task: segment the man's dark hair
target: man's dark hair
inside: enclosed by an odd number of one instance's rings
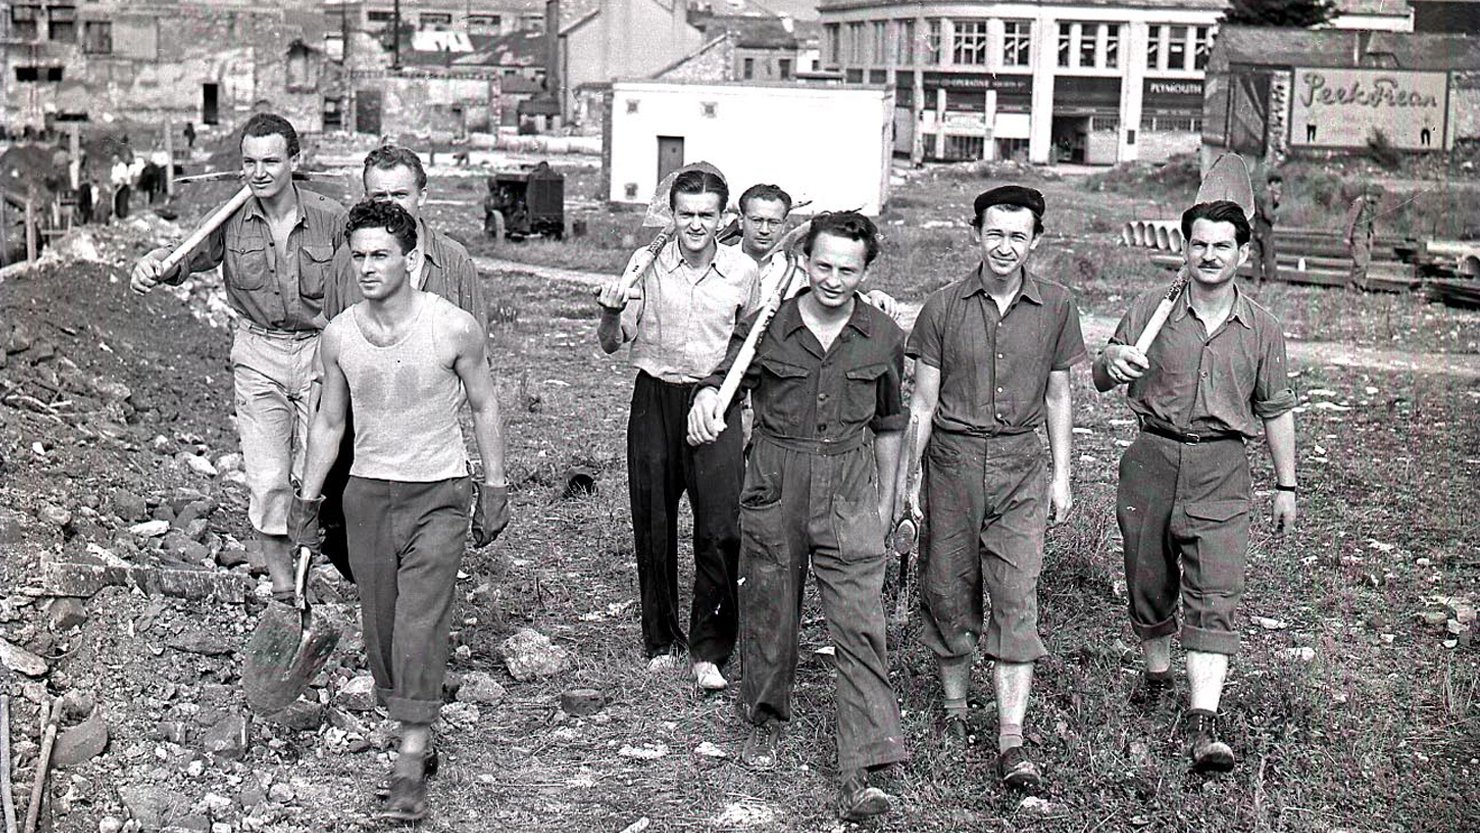
[[[373,150],[365,157],[362,175],[372,169],[390,170],[399,167],[407,167],[414,173],[417,187],[425,190],[427,183],[427,175],[418,155],[410,149],[394,145],[381,145]]]
[[[747,209],[747,205],[750,200],[757,199],[781,202],[784,206],[786,215],[790,213],[793,203],[791,196],[777,185],[771,184],[757,184],[749,187],[741,196],[738,201],[737,206],[743,214]]]
[[[346,225],[346,238],[359,229],[384,229],[394,237],[402,245],[402,255],[409,254],[417,245],[416,223],[409,213],[395,203],[370,200],[363,200],[350,209]]]
[[[815,240],[824,233],[855,241],[865,242],[865,266],[870,265],[878,256],[880,249],[877,227],[869,218],[853,211],[823,212],[813,218],[803,243],[803,250],[810,258]]]
[[[1235,227],[1237,243],[1241,246],[1248,243],[1251,238],[1251,227],[1243,208],[1238,203],[1228,200],[1216,200],[1196,204],[1185,211],[1181,219],[1181,229],[1184,239],[1190,240],[1192,227],[1196,220],[1203,219],[1216,223],[1221,222],[1232,223]]]
[[[1283,177],[1281,173],[1272,169],[1266,176],[1266,183],[1283,183]]]
[[[242,129],[242,138],[275,135],[280,135],[284,137],[287,149],[287,153],[290,158],[299,155],[300,147],[298,135],[291,123],[281,116],[271,113],[257,113],[249,118]]]
[[[723,211],[728,202],[729,193],[727,185],[721,176],[701,169],[691,169],[679,173],[675,178],[669,195],[670,211],[676,206],[676,198],[678,194],[692,194],[713,193],[720,197],[719,210]]]

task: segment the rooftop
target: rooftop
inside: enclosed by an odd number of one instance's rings
[[[1455,69],[1468,70],[1480,69],[1480,40],[1460,35],[1425,33],[1402,33],[1331,29],[1316,30],[1233,26],[1222,26],[1207,66],[1210,73],[1227,72],[1231,63],[1291,67],[1348,67],[1379,66],[1398,69],[1439,71]],[[1363,61],[1363,56],[1381,56],[1381,62]]]
[[[1230,6],[1228,0],[1027,0],[1033,5],[1052,7],[1069,7],[1159,9],[1186,11],[1224,11]],[[818,4],[819,11],[838,9],[881,7],[915,7],[921,4],[918,0],[822,0]],[[940,0],[955,5],[979,5],[987,8],[1007,4],[992,0]],[[1025,5],[1021,0],[1010,5]]]

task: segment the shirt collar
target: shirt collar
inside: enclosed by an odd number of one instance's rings
[[[293,193],[296,218],[294,226],[306,225],[306,215],[301,194],[295,181],[290,183]],[[247,217],[255,217],[266,221],[267,218],[258,199],[254,198],[247,202]]]
[[[660,251],[656,259],[657,266],[666,273],[672,273],[687,264],[679,250],[679,241],[675,239],[666,244]],[[749,259],[737,246],[716,245],[715,254],[709,266],[722,277],[728,277],[733,257],[737,256]]]
[[[795,303],[786,303],[779,309],[774,326],[778,327],[783,336],[788,337],[806,326],[800,312],[800,299],[810,291],[810,287],[803,287],[794,297]],[[855,292],[855,304],[849,319],[845,326],[854,329],[866,338],[870,337],[872,326],[869,305],[861,293]]]
[[[429,228],[423,219],[417,219],[417,233],[418,245],[422,252],[424,259],[434,266],[441,267],[443,258],[442,248],[433,230]]]
[[[963,283],[960,295],[962,299],[968,298],[972,295],[978,293],[989,295],[983,272],[985,266],[979,263],[967,276]],[[1024,266],[1021,286],[1016,296],[1038,305],[1042,305],[1041,288],[1038,281],[1028,268]]]
[[[1229,320],[1237,322],[1247,329],[1253,329],[1254,312],[1250,301],[1235,282],[1233,287],[1234,299],[1229,315]],[[1172,314],[1172,319],[1179,322],[1189,315],[1192,309],[1190,305],[1191,285],[1190,280],[1188,285],[1179,296]]]

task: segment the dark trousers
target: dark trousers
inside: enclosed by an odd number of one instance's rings
[[[1250,517],[1251,474],[1244,443],[1228,440],[1190,445],[1143,431],[1121,458],[1117,496],[1117,519],[1123,538],[1131,624],[1138,638],[1146,640],[1176,633],[1179,602],[1184,619],[1179,636],[1185,650],[1234,655],[1240,640],[1232,618],[1244,588]]]
[[[128,217],[130,212],[130,198],[131,190],[130,186],[121,186],[115,191],[114,198],[114,213],[117,218],[122,219]]]
[[[1253,239],[1253,256],[1255,276],[1259,282],[1277,280],[1276,252],[1273,227],[1256,224],[1254,228]]]
[[[386,704],[391,719],[414,723],[433,723],[439,715],[449,650],[448,639],[456,578],[468,532],[471,481],[466,477],[423,483],[403,482],[351,477],[344,491],[344,509],[351,564],[361,595],[362,626],[368,662],[377,687],[377,697]]]
[[[669,384],[641,372],[634,385],[627,437],[628,474],[640,592],[644,644],[648,657],[680,650],[686,645],[693,660],[725,664],[733,651],[738,628],[736,585],[739,551],[738,511],[743,471],[740,407],[732,406],[726,416],[727,427],[715,443],[692,448],[685,440],[692,385]],[[687,638],[679,622],[677,543],[678,501],[687,490],[694,518],[693,543],[695,570],[692,605]]]
[[[809,563],[816,581],[835,654],[836,744],[840,772],[906,760],[897,701],[889,681],[882,590],[886,566],[873,447],[862,445],[835,456],[784,448],[758,434],[749,458],[741,514],[743,547],[741,561],[742,656],[744,667],[740,701],[749,721],[789,720],[797,657],[802,591]]]

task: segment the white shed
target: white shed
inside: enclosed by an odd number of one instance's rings
[[[752,183],[775,183],[798,201],[812,201],[808,211],[857,209],[877,217],[887,201],[893,141],[893,91],[879,87],[810,86],[791,83],[698,83],[637,81],[613,83],[607,130],[608,196],[613,203],[647,204],[663,175],[685,164],[706,160],[724,172],[735,200]]]

